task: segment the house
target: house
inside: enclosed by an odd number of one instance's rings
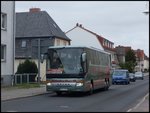
[[[136,65],[134,70],[137,71],[146,71],[147,70],[148,72],[149,68],[149,58],[145,55],[143,50],[137,49],[138,50],[133,50],[135,54],[136,60],[136,64],[138,65]],[[120,63],[125,63],[125,56],[127,51],[131,50],[133,49],[129,46],[119,46],[121,45],[115,47],[117,55],[119,62]]]
[[[12,83],[13,78],[12,80],[14,73],[14,41],[15,33],[14,35],[15,26],[14,21],[15,23],[15,1],[1,1],[1,86],[8,86],[12,85],[13,81]]]
[[[105,51],[111,54],[111,56],[112,68],[120,68],[118,66],[119,64],[116,52],[114,47],[114,43],[103,37],[99,35],[97,35],[97,37],[99,41],[103,47]]]
[[[115,47],[116,53],[119,63],[125,63],[125,56],[127,51],[131,50],[131,47],[129,46],[122,46],[120,45]]]
[[[78,45],[89,46],[94,47],[99,49],[104,50],[104,49],[100,43],[95,32],[94,34],[93,32],[86,29],[80,24],[77,23],[75,27],[66,32],[66,34],[71,40],[71,45],[75,45],[80,46]]]
[[[135,67],[135,71],[144,71],[144,51],[140,49],[136,49],[138,50],[134,50],[136,58],[137,66]]]
[[[147,71],[148,73],[149,69],[149,59],[144,53],[144,66],[143,66],[145,73]]]
[[[70,40],[65,34],[59,27],[46,11],[41,11],[41,9],[39,8],[32,8],[28,10],[30,11],[28,12],[22,12],[16,13],[16,36],[15,43],[16,41],[15,48],[15,73],[17,70],[17,66],[18,68],[19,63],[23,62],[25,59],[29,58],[33,60],[37,65],[38,63],[38,52],[41,54],[45,53],[47,50],[49,46],[69,45],[70,45]],[[45,81],[46,63],[45,61],[43,64],[41,64],[40,72],[41,80]],[[38,48],[38,47],[40,47],[40,53]]]
[[[78,22],[75,27],[66,32],[66,34],[71,40],[71,45],[81,45],[90,46],[106,51],[110,53],[111,53],[112,58],[112,62],[114,62],[114,64],[117,64],[118,61],[116,55],[115,56],[115,51],[113,45],[114,47],[114,43],[99,35],[83,27],[82,24],[78,24]]]

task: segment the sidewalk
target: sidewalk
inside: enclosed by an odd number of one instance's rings
[[[149,112],[149,92],[136,106],[128,110],[127,112]],[[144,73],[144,76],[149,76],[149,71],[148,73]]]
[[[8,100],[12,99],[25,97],[37,95],[48,93],[46,91],[46,87],[47,86],[43,85],[42,86],[34,88],[27,88],[29,89],[23,88],[24,89],[16,88],[12,88],[14,87],[8,88],[1,88],[1,100],[3,101],[4,100]]]
[[[127,112],[149,112],[149,92],[136,106],[128,110]]]

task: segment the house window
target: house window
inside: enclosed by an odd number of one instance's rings
[[[27,44],[26,45],[26,40],[22,40],[22,42],[21,47],[25,48]]]
[[[103,44],[105,47],[105,40],[103,40]]]
[[[6,59],[6,45],[1,45],[1,61],[5,61]]]
[[[109,48],[111,48],[111,44],[109,42]]]
[[[107,41],[105,39],[105,46],[107,46]]]
[[[63,41],[64,45],[66,46],[67,45],[66,41]]]
[[[3,13],[1,13],[1,29],[7,30],[6,29],[7,25],[6,27],[7,21],[7,15]]]
[[[60,44],[60,40],[57,40],[57,46],[61,45]]]

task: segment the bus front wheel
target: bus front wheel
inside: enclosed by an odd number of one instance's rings
[[[89,93],[90,95],[93,94],[94,88],[92,82],[90,85],[90,89]]]
[[[62,94],[62,92],[61,91],[57,91],[56,93],[58,96]]]
[[[108,90],[110,85],[109,80],[110,79],[105,79],[105,86],[104,90]]]

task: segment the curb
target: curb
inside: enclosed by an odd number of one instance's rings
[[[17,99],[30,97],[34,96],[43,95],[47,93],[42,93],[40,94],[34,94],[25,96],[17,97],[6,99],[2,100],[4,99],[0,100],[2,101],[5,102],[3,101],[8,101]]]
[[[131,108],[128,110],[126,111],[129,112],[135,112],[137,111],[133,111],[139,108],[138,107],[142,104],[143,104],[143,103],[149,95],[149,93],[147,93],[136,106]],[[148,112],[148,111],[147,110],[147,112]]]
[[[33,88],[29,89],[31,88],[27,89],[23,90],[24,89],[9,90],[11,91],[7,90],[5,91],[4,89],[4,93],[1,88],[1,92],[2,90],[1,97],[1,101],[4,101],[16,99],[29,97],[34,96],[42,95],[46,94],[50,94],[54,92],[47,92],[45,88],[46,87],[42,87],[38,89],[37,88],[35,89]]]
[[[52,94],[54,92],[44,92],[46,93],[41,93],[28,95],[24,96],[11,98],[7,99],[3,99],[5,100],[1,99],[1,101],[5,102],[3,101],[8,101],[17,99],[26,98],[34,96],[42,95],[47,94]]]

